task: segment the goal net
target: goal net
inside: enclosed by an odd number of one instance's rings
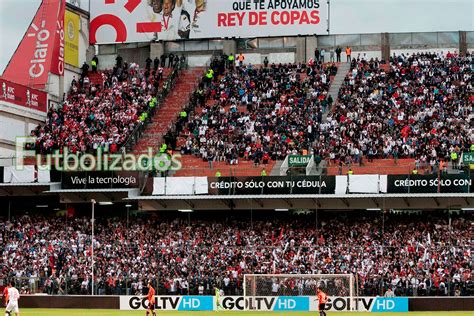
[[[244,296],[246,303],[246,310],[273,310],[275,307],[275,300],[270,300],[271,297],[302,297],[298,299],[304,305],[308,305],[310,310],[317,310],[317,288],[321,287],[326,294],[330,297],[345,297],[353,301],[356,296],[356,288],[354,276],[351,274],[314,274],[310,275],[306,274],[246,274],[244,277]],[[305,302],[304,297],[309,297]],[[271,307],[269,302],[273,302]]]

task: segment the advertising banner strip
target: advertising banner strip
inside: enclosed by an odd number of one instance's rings
[[[65,35],[65,48],[64,57],[66,63],[75,67],[80,67],[79,62],[79,36],[80,20],[80,16],[66,9],[64,21]]]
[[[442,174],[438,175],[434,174],[432,175],[388,175],[387,186],[387,193],[474,193],[474,189],[473,185],[474,175],[462,174]]]
[[[395,194],[424,193],[428,194],[445,193],[474,193],[474,174],[433,174],[431,175],[363,175],[341,176],[277,176],[223,177],[173,177],[154,182],[154,195],[193,195],[198,194],[221,195],[258,195],[263,194],[267,195],[310,194],[335,194],[368,193],[377,194],[382,193]]]
[[[0,78],[0,84],[1,88],[0,97],[0,101],[4,101],[23,107],[42,112],[46,113],[47,109],[47,93],[18,84],[4,80]]]
[[[1,77],[5,80],[26,86],[39,89],[44,89],[48,79],[48,75],[52,68],[52,62],[55,48],[54,47],[58,33],[57,25],[63,23],[63,16],[59,17],[60,10],[65,0],[43,0],[32,22],[29,26],[23,38],[4,71]]]
[[[138,188],[139,184],[139,177],[138,172],[130,171],[111,172],[103,171],[92,171],[90,172],[63,172],[61,175],[61,189],[108,189],[110,188],[117,189]]]
[[[314,296],[264,296],[254,297],[232,296],[224,296],[219,298],[219,309],[231,311],[253,310],[258,311],[318,311],[318,299]],[[372,312],[408,312],[408,297],[403,297],[388,298],[382,297],[357,297],[357,298],[330,296],[326,305],[326,311],[349,311]],[[155,303],[155,309],[169,311],[177,310],[194,311],[214,311],[218,310],[216,299],[214,296],[156,296]],[[145,296],[120,296],[120,310],[146,310],[148,302]]]
[[[64,74],[64,69],[65,47],[65,36],[64,23],[65,9],[66,5],[65,0],[60,0],[59,8],[57,16],[55,37],[55,41],[52,60],[51,69],[51,73],[61,76],[65,75]]]
[[[90,39],[91,43],[140,42],[155,40],[165,40],[240,37],[246,38],[253,37],[311,35],[316,34],[327,34],[328,5],[326,0],[261,0],[257,1],[241,0],[228,1],[218,0],[149,0],[147,1],[91,1],[91,18]]]
[[[220,195],[240,195],[263,194],[335,194],[335,176],[294,176],[290,177],[274,176],[266,176],[264,177],[227,177],[209,178],[209,194]]]

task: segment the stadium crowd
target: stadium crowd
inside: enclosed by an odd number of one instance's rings
[[[173,217],[160,218],[156,215],[133,218],[129,223],[123,218],[100,218],[96,220],[94,249],[95,259],[96,290],[98,294],[142,294],[148,280],[152,279],[159,294],[212,294],[214,285],[223,288],[225,295],[242,294],[243,275],[250,273],[269,274],[337,274],[352,273],[358,276],[359,295],[381,295],[390,287],[396,295],[474,295],[472,275],[472,215],[454,216],[448,221],[447,214],[424,214],[418,215],[394,214],[376,215],[366,211],[364,214],[338,213],[322,213],[317,230],[313,217],[291,215],[269,219],[259,218],[252,221],[234,217],[220,218],[209,216],[204,219],[183,220]],[[52,294],[86,294],[91,292],[91,220],[84,217],[26,215],[0,221],[0,279],[13,277],[22,282],[22,292],[32,290]],[[279,284],[282,294],[298,294],[291,284]],[[337,296],[348,293],[329,293]]]
[[[298,64],[267,64],[262,67],[255,67],[251,64],[239,66],[227,65],[227,70],[223,60],[216,60],[209,76],[205,78],[195,93],[193,114],[178,121],[174,138],[180,135],[184,137],[184,142],[181,148],[183,154],[193,154],[205,160],[226,161],[230,164],[237,164],[240,159],[255,161],[284,159],[287,154],[299,152],[308,148],[314,139],[316,126],[322,122],[323,114],[330,106],[332,98],[328,96],[330,77],[338,71],[334,64],[311,63],[310,65]]]
[[[40,125],[32,131],[31,135],[37,137],[36,144],[37,152],[45,154],[67,147],[70,152],[77,153],[95,152],[99,147],[114,154],[126,142],[127,138],[138,125],[147,118],[147,109],[155,107],[157,103],[157,95],[160,81],[163,77],[163,69],[156,62],[153,69],[148,61],[147,67],[141,70],[136,63],[126,63],[119,56],[115,67],[111,70],[101,72],[101,82],[92,84],[87,65],[83,67],[83,71],[78,81],[75,77],[72,81],[70,90],[65,101],[60,106],[49,108],[45,125]]]
[[[177,122],[175,129],[166,135],[165,140],[171,148],[180,148],[183,154],[193,154],[205,160],[225,161],[230,164],[237,164],[240,158],[257,162],[283,159],[289,154],[304,154],[313,152],[319,157],[348,164],[379,158],[416,158],[419,167],[439,165],[441,161],[457,161],[464,149],[470,148],[474,141],[472,101],[473,76],[473,56],[459,57],[454,54],[421,54],[392,56],[389,67],[382,67],[377,59],[369,60],[363,56],[352,59],[350,71],[341,89],[335,107],[328,93],[331,77],[337,73],[336,64],[311,61],[307,64],[268,64],[258,67],[249,64],[235,65],[223,58],[214,60],[210,69],[194,94],[187,109]],[[92,84],[85,69],[79,80],[74,79],[66,100],[61,106],[49,108],[46,124],[37,127],[31,134],[37,137],[36,148],[38,152],[47,153],[66,147],[73,152],[91,152],[100,147],[116,153],[136,126],[146,119],[146,110],[157,105],[156,97],[163,70],[159,60],[148,59],[144,69],[139,69],[137,64],[124,62],[119,58],[115,69],[101,73],[103,84]]]
[[[182,153],[199,156],[206,160],[226,161],[233,165],[240,159],[261,161],[264,155],[266,159],[283,159],[289,154],[305,154],[311,152],[334,163],[338,161],[346,164],[359,163],[365,158],[370,161],[377,158],[416,158],[418,167],[439,166],[448,161],[458,162],[462,152],[470,149],[474,141],[472,56],[460,57],[451,53],[420,53],[411,55],[393,55],[387,68],[377,59],[367,59],[365,55],[352,59],[351,68],[339,92],[337,103],[330,111],[333,100],[328,95],[330,78],[338,70],[333,63],[326,64],[310,61],[309,65],[268,65],[258,68],[248,64],[238,67],[216,67],[214,74],[197,89],[195,99],[190,109],[195,114],[178,121],[174,137],[183,136]]]
[[[391,58],[389,71],[379,65],[378,60],[367,60],[363,58],[353,59],[350,70],[339,93],[339,100],[334,112],[329,114],[327,121],[320,125],[321,133],[318,141],[313,144],[316,153],[324,157],[349,163],[353,162],[358,163],[364,156],[370,160],[377,158],[416,158],[420,166],[437,165],[442,161],[457,160],[463,151],[468,150],[474,142],[473,81],[472,73],[473,65],[472,57],[459,57],[450,53],[446,55],[431,53],[395,56]]]

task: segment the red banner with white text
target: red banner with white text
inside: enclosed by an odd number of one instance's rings
[[[65,0],[61,0],[60,6],[58,14],[58,18],[56,22],[56,34],[55,32],[56,37],[54,46],[52,63],[51,68],[51,73],[61,76],[64,75],[64,67],[65,45],[64,18],[65,14],[65,9],[66,5]]]
[[[91,4],[90,43],[101,43],[143,42],[155,40],[167,40],[237,37],[245,38],[273,36],[288,36],[322,34],[328,34],[328,0],[322,0],[121,0],[93,0]]]
[[[17,84],[4,80],[0,78],[0,84],[1,88],[0,95],[0,101],[5,101],[19,106],[24,107],[46,113],[47,109],[47,93],[42,91],[41,91]]]
[[[23,38],[9,62],[2,75],[2,79],[20,84],[26,86],[43,90],[48,80],[49,71],[53,71],[51,66],[55,52],[55,43],[61,44],[56,41],[61,32],[58,32],[58,22],[63,25],[65,0],[43,0]],[[57,63],[54,71],[58,72]],[[63,53],[64,51],[64,40],[63,42]]]

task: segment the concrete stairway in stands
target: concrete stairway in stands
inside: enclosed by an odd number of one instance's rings
[[[334,104],[336,104],[338,98],[338,94],[346,76],[350,69],[350,63],[339,63],[337,72],[331,83],[330,90],[329,88],[328,94],[331,95],[331,96],[334,101],[333,105]],[[325,120],[329,111],[325,111],[327,112],[323,115],[323,120]]]
[[[90,71],[89,71],[88,75],[91,85],[97,85],[97,84],[101,85],[103,84],[102,73],[100,72],[94,73]]]
[[[136,155],[147,152],[147,148],[149,147],[153,148],[153,152],[157,151],[163,140],[163,137],[173,123],[177,120],[179,113],[189,100],[189,96],[194,90],[203,74],[204,68],[198,67],[185,70],[181,73],[171,91],[159,107],[152,118],[140,140],[135,146],[133,152]]]
[[[276,161],[269,175],[274,176],[280,176],[280,169],[284,161],[285,160],[280,160]]]

